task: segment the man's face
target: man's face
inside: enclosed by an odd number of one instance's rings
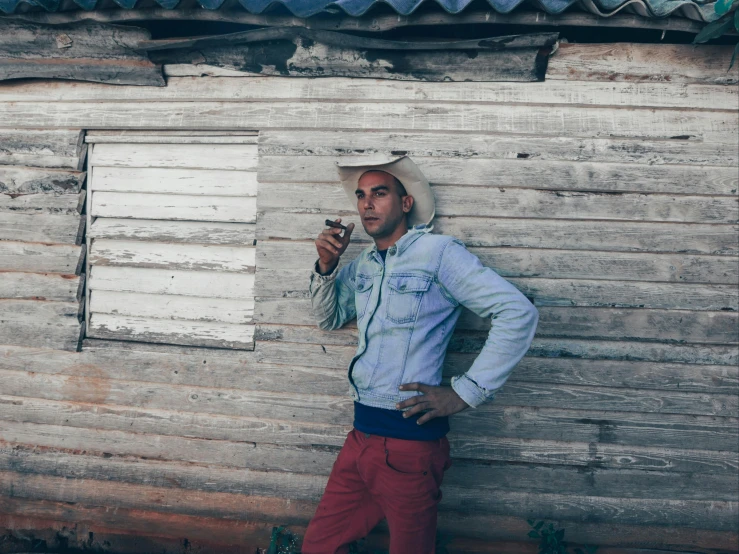
[[[363,174],[360,178],[355,192],[357,199],[357,207],[364,228],[369,236],[376,239],[392,235],[400,225],[406,226],[405,219],[413,204],[413,198],[407,195],[404,189],[400,190],[393,176],[385,172],[377,170],[371,170]]]

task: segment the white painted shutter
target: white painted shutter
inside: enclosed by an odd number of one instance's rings
[[[255,134],[199,132],[90,132],[86,140],[92,144],[88,165],[88,245],[87,336],[94,338],[253,350],[253,334],[256,206],[257,188],[257,147]]]

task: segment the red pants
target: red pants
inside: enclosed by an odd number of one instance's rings
[[[442,497],[440,487],[444,473],[451,465],[447,437],[431,441],[413,441],[366,434],[353,429],[347,436],[344,444],[334,464],[322,498],[308,527],[303,541],[302,554],[346,554],[350,543],[367,535],[383,518],[387,518],[390,536],[390,554],[435,554],[437,506]]]

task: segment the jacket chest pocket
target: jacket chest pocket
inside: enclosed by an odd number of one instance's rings
[[[372,291],[373,284],[372,277],[368,276],[360,275],[355,278],[355,303],[357,315],[357,320],[361,319],[365,315]]]
[[[424,275],[402,274],[393,274],[388,279],[388,283],[389,293],[387,301],[387,318],[391,321],[397,323],[407,323],[415,321],[417,314],[423,295],[429,288],[431,284],[431,277]]]

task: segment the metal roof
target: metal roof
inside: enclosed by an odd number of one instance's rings
[[[233,2],[229,0],[56,0],[0,0],[0,11],[7,13],[34,11],[44,11],[53,12],[79,9],[88,10],[119,8],[130,9],[145,7],[158,7],[169,9],[198,6],[208,10],[216,10],[225,5],[242,8],[251,13],[260,14],[277,5],[282,5],[295,16],[305,18],[327,11],[341,10],[350,16],[361,16],[371,8],[380,4],[386,4],[401,15],[409,15],[423,3],[427,4],[434,2],[450,14],[457,14],[471,4],[473,0],[237,0]],[[556,15],[575,6],[586,12],[607,17],[618,12],[633,13],[650,18],[660,18],[677,15],[700,21],[712,21],[717,18],[714,9],[714,1],[707,2],[699,0],[486,0],[496,12],[507,14],[523,5]]]

